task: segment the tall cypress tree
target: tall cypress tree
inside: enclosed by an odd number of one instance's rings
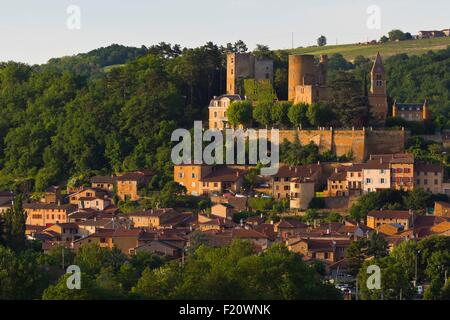
[[[4,244],[17,251],[23,249],[26,243],[25,232],[26,212],[23,210],[22,203],[23,196],[20,194],[14,197],[13,202],[12,208],[6,211],[3,218],[3,236]]]

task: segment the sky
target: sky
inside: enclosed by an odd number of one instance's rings
[[[86,52],[115,43],[132,46],[149,46],[163,41],[188,47],[198,46],[210,41],[220,45],[243,39],[251,50],[258,44],[268,45],[272,49],[292,48],[292,33],[295,47],[314,45],[321,34],[326,36],[329,44],[353,43],[376,39],[395,28],[415,34],[421,30],[450,28],[450,0],[281,0],[69,0],[0,0],[0,61],[14,61],[36,64],[44,63],[51,58]],[[368,19],[373,22],[377,15],[373,10],[369,15],[367,9],[374,5],[379,9],[379,29],[367,26]]]

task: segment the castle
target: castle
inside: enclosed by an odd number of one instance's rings
[[[403,153],[408,133],[403,130],[380,130],[364,129],[341,130],[320,128],[316,130],[280,130],[280,141],[286,139],[292,142],[298,137],[302,146],[314,141],[321,152],[330,151],[340,156],[352,153],[355,160],[361,161],[367,159],[370,154],[393,153]],[[228,53],[227,58],[227,94],[212,99],[209,106],[209,129],[223,130],[230,127],[228,123],[227,110],[231,103],[235,101],[241,101],[241,93],[243,89],[242,80],[252,78],[258,81],[273,79],[273,61],[266,59],[259,59],[250,54]],[[289,55],[288,86],[288,101],[295,103],[302,103],[311,104],[328,100],[330,90],[326,82],[328,56],[322,55],[317,65],[313,55]],[[378,124],[383,125],[388,115],[388,105],[386,85],[386,74],[380,54],[377,54],[371,73],[371,85],[368,98],[373,119]]]
[[[228,95],[237,95],[235,94],[243,95],[243,80],[245,79],[266,80],[273,81],[274,73],[273,60],[265,58],[259,58],[250,53],[227,53],[227,86],[226,90]]]

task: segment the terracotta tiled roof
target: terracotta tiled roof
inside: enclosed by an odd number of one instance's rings
[[[375,160],[379,161],[382,160],[383,162],[395,164],[396,163],[402,163],[413,164],[414,162],[414,156],[413,154],[405,153],[400,153],[396,154],[390,154],[372,155],[370,156],[370,160],[376,161]]]
[[[114,176],[95,176],[90,179],[91,183],[103,183],[112,184],[116,181],[116,177]]]
[[[232,229],[231,232],[233,238],[244,239],[255,239],[268,238],[267,235],[266,235],[255,230],[248,229],[250,230],[244,229]]]
[[[309,226],[295,219],[283,219],[278,223],[277,227],[280,228],[306,228]]]
[[[334,172],[328,179],[328,180],[333,181],[346,181],[347,179],[347,172],[345,171],[341,171],[339,172]]]
[[[281,166],[277,174],[272,177],[285,178],[306,177],[310,177],[320,169],[320,164],[308,164],[310,165],[296,166]]]
[[[176,211],[172,208],[162,208],[160,209],[152,209],[144,211],[139,212],[135,212],[127,214],[129,216],[136,216],[147,217],[145,216],[151,217],[149,216],[155,217],[159,217],[165,214],[172,213]]]
[[[142,181],[148,179],[154,175],[154,173],[148,170],[140,170],[138,171],[125,173],[121,175],[116,178],[117,181]]]
[[[397,210],[381,210],[379,211],[371,211],[368,213],[368,217],[369,216],[377,218],[398,219],[408,219],[411,217],[411,213],[409,211]]]
[[[72,204],[60,204],[62,205],[54,204],[50,204],[38,202],[34,202],[32,203],[24,203],[23,206],[24,209],[41,209],[52,210],[50,209],[60,210],[75,211],[77,208],[77,206]]]
[[[417,172],[442,172],[443,170],[443,166],[439,164],[435,164],[422,162],[417,162],[414,167],[414,171]]]
[[[242,173],[240,170],[222,166],[214,170],[209,174],[201,179],[200,180],[200,181],[205,182],[235,182],[241,178],[242,177]]]

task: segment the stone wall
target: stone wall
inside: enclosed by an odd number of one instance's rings
[[[304,145],[314,142],[319,148],[320,152],[330,151],[339,156],[347,155],[351,151],[355,160],[360,161],[366,160],[370,154],[376,154],[399,153],[404,152],[407,136],[407,132],[403,130],[373,130],[369,129],[351,130],[334,130],[329,128],[320,130],[280,130],[280,143],[285,139],[291,142],[295,141],[295,136],[298,136],[301,144]]]

